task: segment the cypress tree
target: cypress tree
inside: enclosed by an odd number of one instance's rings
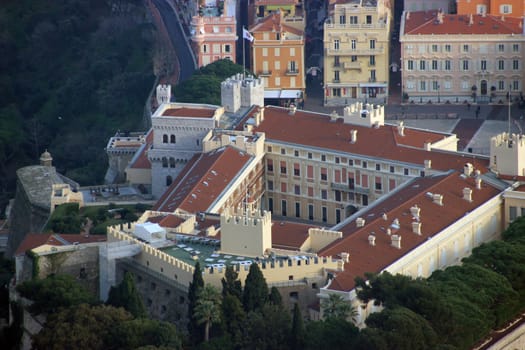
[[[264,277],[259,267],[256,263],[252,263],[248,274],[246,278],[244,290],[243,295],[243,305],[246,312],[253,311],[261,308],[266,302],[268,298],[268,288]]]
[[[225,277],[221,279],[223,289],[222,290],[222,295],[224,296],[228,295],[232,295],[236,297],[240,300],[242,299],[242,287],[241,283],[238,279],[238,272],[234,271],[233,266],[230,265],[226,267],[225,273]]]
[[[270,290],[269,301],[272,305],[281,306],[282,306],[282,299],[281,295],[278,290],[274,285]]]
[[[132,314],[136,318],[143,318],[147,316],[146,310],[141,298],[136,289],[135,283],[132,275],[130,272],[126,272],[122,281],[118,286],[110,288],[109,296],[106,304],[116,307],[122,307]]]
[[[305,344],[304,340],[305,338],[305,331],[302,314],[299,308],[298,303],[295,303],[293,313],[292,328],[290,336],[290,349],[295,350],[303,349]]]
[[[192,283],[191,281],[189,285],[188,298],[188,330],[191,340],[195,343],[201,343],[203,336],[203,326],[198,323],[194,316],[195,310],[197,303],[198,296],[200,292],[204,286],[204,281],[202,275],[202,270],[198,261],[195,266]]]

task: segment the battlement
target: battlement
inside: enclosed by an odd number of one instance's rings
[[[309,250],[315,252],[320,250],[336,240],[341,239],[343,235],[341,231],[334,231],[321,228],[308,228],[309,242]]]
[[[525,176],[525,137],[520,134],[509,134],[504,132],[491,138],[490,147],[490,166],[493,171],[500,175],[513,176]]]
[[[156,89],[156,98],[158,105],[161,105],[162,103],[166,103],[170,102],[171,98],[171,85],[167,84],[159,84]]]
[[[364,126],[369,127],[376,127],[383,126],[384,124],[385,115],[384,106],[380,105],[364,104],[361,102],[356,102],[344,108],[344,114],[343,118],[345,124],[352,124]]]
[[[511,148],[520,147],[525,147],[525,137],[520,134],[509,134],[505,132],[497,135],[491,138],[491,146],[498,147]]]
[[[230,145],[234,146],[240,150],[244,151],[249,154],[254,156],[263,155],[264,149],[265,133],[254,133],[243,131],[221,131],[218,133],[212,129],[203,142],[203,152],[205,153],[223,147]]]
[[[261,78],[256,78],[252,76],[245,76],[239,73],[228,78],[221,83],[221,103],[224,107],[226,112],[236,113],[241,107],[250,107],[253,105],[264,106],[264,84]]]

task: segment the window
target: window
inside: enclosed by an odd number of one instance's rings
[[[509,209],[509,219],[510,221],[514,221],[517,217],[517,207],[513,206],[510,206]]]
[[[486,14],[486,5],[481,4],[476,6],[476,14],[477,14],[481,15]]]
[[[314,195],[313,191],[313,187],[308,187],[307,189],[308,197],[313,197]]]
[[[332,96],[337,97],[341,97],[341,88],[333,88],[332,91]]]
[[[358,17],[356,16],[350,16],[350,24],[358,24]]]
[[[294,185],[294,193],[295,195],[299,195],[301,194],[300,191],[300,185]]]
[[[414,61],[412,60],[408,60],[407,63],[407,70],[411,70],[410,71],[414,69]]]
[[[308,154],[308,159],[312,159],[313,157],[312,153],[310,151]]]
[[[498,44],[497,47],[498,52],[504,52],[505,50],[505,45],[503,44]]]
[[[372,24],[372,17],[371,15],[367,15],[366,18],[366,24]]]
[[[449,82],[448,80],[444,82],[444,89],[448,90],[452,88],[452,84],[450,80]]]
[[[376,62],[375,64],[375,56],[371,55],[369,59],[369,65],[371,66],[375,66]]]
[[[352,39],[351,42],[351,49],[354,50],[356,49],[357,43],[356,39]]]
[[[334,50],[339,50],[340,48],[340,41],[339,39],[335,39],[334,42]]]
[[[437,70],[438,68],[438,61],[436,60],[432,60],[431,65],[431,69],[433,70]]]
[[[505,68],[504,60],[498,60],[498,70],[504,70]]]
[[[326,160],[326,155],[322,154],[324,155],[321,155],[321,161],[325,162]]]
[[[285,148],[281,148],[280,151],[282,155],[286,155],[286,149]]]
[[[314,209],[313,204],[309,204],[308,207],[308,216],[309,220],[313,220],[314,218]]]
[[[323,189],[322,191],[321,189],[321,199],[322,199],[326,200],[327,198],[327,190]]]
[[[173,181],[172,176],[167,176],[166,179],[166,186],[170,186],[171,185]]]
[[[294,163],[294,176],[300,176],[300,164],[298,163]]]
[[[351,58],[351,62],[357,62],[358,58],[356,55],[352,55]]]
[[[267,162],[267,171],[269,172],[273,172],[274,170],[273,165],[273,161],[272,159],[268,159]]]
[[[451,61],[449,60],[445,60],[445,69],[446,71],[450,71],[451,69]]]
[[[469,60],[463,60],[462,63],[462,67],[464,71],[468,71],[469,69]]]
[[[280,77],[275,77],[275,84],[276,86],[280,86]]]
[[[327,168],[321,168],[321,181],[327,181]]]
[[[322,220],[323,222],[327,222],[327,207],[324,207],[323,205],[322,210]]]
[[[337,190],[334,191],[335,201],[340,202],[341,202],[341,191]]]
[[[426,81],[420,81],[420,90],[422,91],[426,91]]]
[[[366,169],[367,167],[367,162],[365,161],[362,162],[362,167]]]
[[[299,218],[300,216],[300,204],[299,202],[295,202],[295,217]]]
[[[395,171],[395,167],[394,166],[390,166],[390,170],[389,168],[390,172],[390,173],[394,173]]]
[[[285,175],[286,173],[287,175],[287,168],[286,163],[285,161],[281,161],[280,164],[280,173]]]
[[[287,193],[287,183],[283,183],[285,182],[281,183],[281,192],[283,193]]]
[[[408,168],[404,168],[404,175],[409,175],[409,169]]]
[[[334,67],[339,67],[340,65],[340,57],[338,56],[334,56]]]
[[[267,152],[272,152],[272,146],[268,146],[267,148]]]
[[[426,62],[424,60],[420,60],[419,63],[419,70],[420,70],[424,71],[426,68]]]
[[[498,90],[505,90],[505,81],[501,80],[499,80],[498,83]]]
[[[520,90],[520,81],[516,80],[515,79],[512,83],[512,88],[515,92],[516,91]]]
[[[375,49],[376,47],[376,40],[372,39],[372,41],[371,39],[369,43],[370,45],[370,49]]]
[[[519,70],[519,60],[513,60],[513,70]]]
[[[292,72],[297,72],[297,68],[296,63],[295,61],[290,61],[289,64],[289,71]]]
[[[273,191],[274,187],[274,185],[273,181],[269,180],[268,183],[268,185],[267,186],[269,191]]]
[[[340,163],[340,158],[339,157],[335,157],[335,163],[338,164]]]
[[[440,88],[439,82],[437,81],[432,81],[432,89],[435,91],[439,90]]]
[[[513,52],[519,52],[519,44],[513,44],[512,49]]]
[[[437,44],[433,44],[431,47],[432,52],[438,52],[438,46]]]
[[[376,166],[376,171],[380,171],[381,169],[381,165],[380,164],[376,164],[375,168]]]
[[[463,52],[468,53],[469,51],[469,46],[468,44],[464,44],[462,48]]]
[[[295,157],[299,157],[299,151],[298,150],[294,150],[294,155]]]
[[[345,15],[340,15],[339,18],[339,24],[343,24],[342,25],[346,24],[346,19]]]
[[[224,48],[225,48],[225,52],[228,53],[232,52],[231,51],[231,46],[228,44],[226,44]]]
[[[169,159],[169,164],[170,168],[174,168],[176,167],[175,158],[171,157]]]
[[[281,212],[282,216],[287,216],[287,202],[286,200],[282,200],[281,203]]]
[[[468,80],[464,80],[461,82],[461,86],[462,90],[467,90],[471,88],[471,87]]]
[[[176,144],[176,136],[174,135],[170,135],[170,143],[174,144],[175,142]]]
[[[307,168],[307,179],[313,179],[313,167],[312,165],[308,165]]]
[[[349,159],[348,161],[348,165],[351,166],[355,165],[354,164],[354,163],[353,159]]]
[[[169,135],[165,134],[163,136],[163,143],[168,143],[168,136]]]
[[[512,13],[512,5],[506,4],[502,4],[504,5],[500,5],[500,13],[504,14],[508,14]]]
[[[376,177],[375,180],[375,190],[380,190],[378,191],[382,190],[382,182],[381,177]]]
[[[162,159],[162,166],[163,168],[167,168],[168,166],[168,158],[164,157]]]
[[[280,56],[280,48],[275,48],[274,51],[275,56],[278,57]]]
[[[444,49],[445,47],[445,52],[451,52],[451,45],[449,44],[445,44]]]
[[[340,80],[340,72],[338,71],[334,71],[334,82],[339,82]]]
[[[290,48],[289,54],[291,57],[295,56],[295,48]]]
[[[480,63],[480,67],[482,71],[486,71],[487,69],[487,61],[485,60],[481,60]]]

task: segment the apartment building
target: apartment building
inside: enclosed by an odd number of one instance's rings
[[[335,1],[329,5],[329,16],[324,25],[324,77],[325,105],[345,105],[358,100],[365,102],[386,103],[388,95],[390,38],[391,22],[390,10],[382,0],[353,0],[349,1]]]
[[[504,16],[521,17],[525,15],[525,0],[456,0],[457,14],[463,14],[467,15],[474,14],[488,14],[496,16]]]
[[[251,65],[254,73],[263,79],[266,103],[281,104],[299,103],[304,98],[305,84],[305,71],[304,48],[305,41],[304,32],[304,17],[288,17],[281,11],[276,11],[263,19],[249,29],[255,39],[251,43]]]
[[[235,62],[236,56],[236,46],[238,37],[236,33],[236,28],[237,24],[236,17],[236,0],[225,0],[222,2],[217,1],[207,2],[205,6],[201,7],[198,14],[192,17],[191,26],[191,38],[195,55],[197,59],[198,67],[201,67],[216,61],[223,59],[229,59]]]
[[[441,9],[443,11],[447,13],[453,13],[455,6],[455,0],[404,0],[404,4],[403,9],[406,11],[420,11],[437,10]]]
[[[275,12],[280,11],[284,13],[287,16],[293,17],[298,16],[302,17],[304,15],[303,10],[303,0],[254,0],[253,4],[254,10],[254,23],[261,19]]]
[[[440,11],[430,11],[426,12],[405,12],[402,17],[400,34],[402,70],[402,89],[404,97],[412,102],[421,103],[433,102],[444,103],[469,102],[505,103],[509,91],[514,96],[519,96],[523,92],[524,74],[523,60],[525,49],[525,32],[522,18],[487,15],[456,15],[446,14]]]

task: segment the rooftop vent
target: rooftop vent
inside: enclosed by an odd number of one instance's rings
[[[472,175],[474,169],[472,164],[470,163],[466,163],[464,166],[464,174],[467,176],[471,176],[471,173]]]
[[[421,235],[421,222],[412,222],[412,229],[413,233],[418,234],[416,235]]]
[[[368,237],[368,241],[371,246],[375,246],[375,240],[376,238],[374,234],[370,234]]]
[[[405,136],[404,130],[405,128],[404,123],[402,120],[398,125],[397,127],[398,133],[401,136]]]
[[[411,215],[416,219],[419,220],[420,215],[420,211],[421,209],[416,205],[415,205],[411,207],[410,210]]]
[[[356,143],[357,139],[357,130],[351,130],[350,133],[351,138],[350,142],[353,144]]]
[[[363,227],[365,224],[365,219],[364,219],[360,217],[359,216],[356,220],[356,226],[359,227]]]
[[[472,189],[465,187],[463,190],[463,199],[464,199],[469,202],[472,202]]]
[[[439,194],[433,194],[432,197],[434,203],[439,205],[442,206],[443,204],[443,195]]]
[[[478,190],[481,189],[481,184],[482,182],[481,177],[480,179],[479,177],[475,179],[476,190],[477,188]]]
[[[392,246],[398,249],[401,249],[401,238],[403,238],[399,235],[392,235],[391,238],[391,242]]]

